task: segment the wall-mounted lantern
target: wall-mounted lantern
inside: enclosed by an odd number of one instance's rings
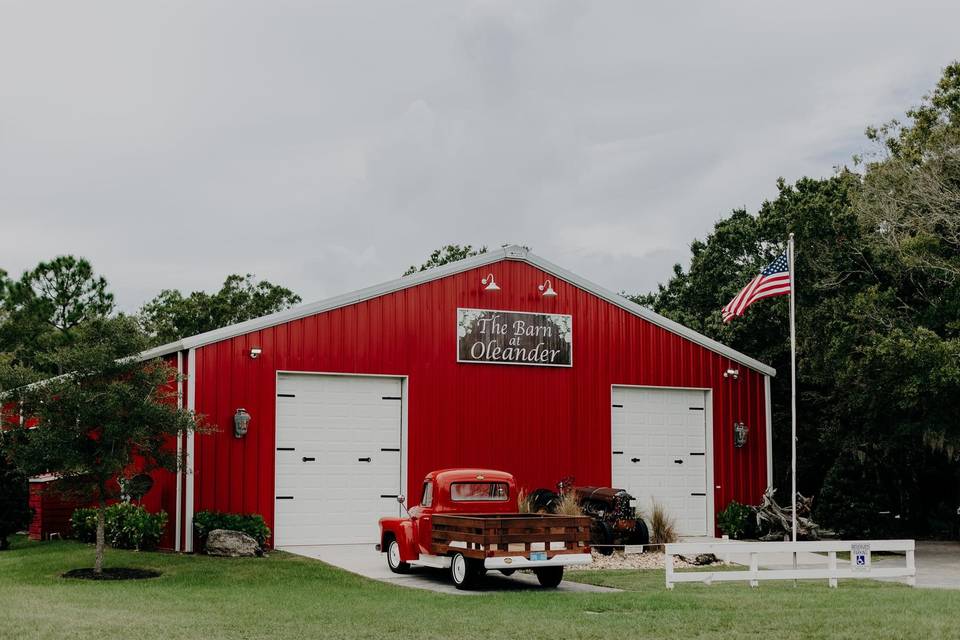
[[[249,424],[251,420],[250,414],[243,408],[238,408],[234,415],[234,427],[235,437],[242,438],[247,434]]]
[[[489,273],[486,277],[481,279],[481,284],[485,286],[485,290],[490,291],[496,291],[500,290],[500,288],[495,281],[493,274]]]
[[[738,422],[734,424],[733,430],[734,434],[734,446],[737,448],[742,448],[746,445],[749,428],[746,424]]]
[[[543,297],[556,297],[557,295],[556,291],[553,289],[552,285],[551,280],[547,279],[544,283],[538,286],[538,289]]]
[[[249,350],[249,355],[251,359],[257,359],[262,353],[262,349],[259,347],[254,347]]]

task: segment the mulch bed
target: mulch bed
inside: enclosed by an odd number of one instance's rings
[[[95,574],[93,568],[88,568],[74,569],[62,574],[62,577],[73,579],[98,580],[110,581],[119,580],[138,580],[149,579],[158,577],[162,574],[157,571],[146,569],[115,567],[104,568],[101,574]]]

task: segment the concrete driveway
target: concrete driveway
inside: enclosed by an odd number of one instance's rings
[[[916,587],[960,589],[960,542],[945,542],[917,541],[915,552],[915,561],[917,570],[916,581]],[[878,566],[891,565],[901,565],[904,561],[902,557],[882,557],[872,558],[872,563]]]
[[[467,591],[457,590],[453,585],[446,570],[414,567],[409,574],[395,574],[389,570],[384,555],[376,551],[373,544],[357,545],[283,546],[282,551],[318,560],[359,575],[396,585],[458,595],[473,595],[490,593],[542,590],[534,575],[520,573],[507,577],[497,572],[490,572],[474,589]],[[598,593],[612,593],[620,590],[590,585],[564,581],[553,591],[571,593],[581,592]]]

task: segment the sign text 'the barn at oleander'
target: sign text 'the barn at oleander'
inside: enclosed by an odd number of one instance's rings
[[[457,320],[458,362],[571,367],[572,363],[573,324],[571,315],[457,308]]]

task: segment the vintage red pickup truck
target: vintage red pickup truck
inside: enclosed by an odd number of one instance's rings
[[[523,569],[532,569],[543,587],[555,587],[561,582],[565,566],[591,563],[590,534],[590,517],[519,513],[516,486],[513,476],[506,472],[482,469],[448,469],[430,472],[424,479],[420,503],[407,511],[408,517],[381,518],[380,523],[380,543],[377,550],[385,553],[389,568],[396,573],[405,573],[414,565],[448,569],[455,586],[460,589],[470,588],[488,569],[498,570],[507,575]]]

